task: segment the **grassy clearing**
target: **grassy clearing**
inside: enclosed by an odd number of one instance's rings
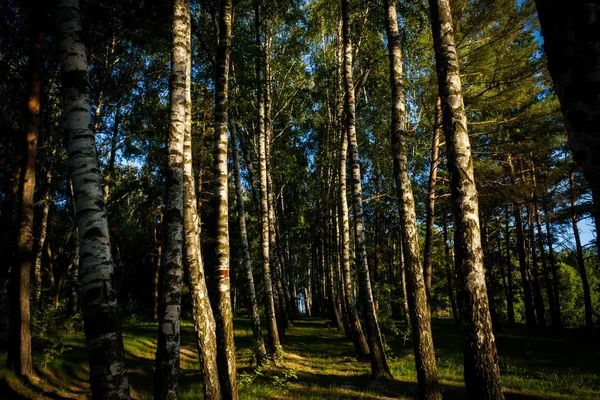
[[[235,319],[240,394],[242,399],[365,399],[414,398],[417,387],[411,343],[400,336],[387,335],[392,370],[395,380],[382,383],[369,381],[369,364],[355,360],[352,346],[341,333],[329,328],[326,321],[318,319],[299,319],[290,329],[284,346],[285,352],[279,359],[277,366],[269,366],[256,371],[250,363],[252,341],[251,326],[247,320]],[[500,356],[503,384],[509,399],[600,399],[600,349],[593,336],[580,331],[566,331],[556,336],[544,331],[532,335],[520,327],[497,333],[497,345]],[[89,397],[87,358],[82,334],[73,332],[51,342],[37,346],[34,359],[37,374],[28,382],[22,382],[5,370],[0,370],[0,399],[24,398],[77,399]],[[133,398],[151,399],[156,330],[156,323],[131,321],[125,324],[124,339]],[[444,390],[444,398],[453,399],[464,398],[461,343],[459,331],[451,320],[435,320],[434,325],[434,336],[439,371]],[[203,393],[191,324],[184,322],[182,338],[180,399],[197,399]],[[5,353],[0,358],[1,365],[5,365]]]

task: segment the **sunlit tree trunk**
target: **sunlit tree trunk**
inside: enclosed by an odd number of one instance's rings
[[[264,98],[264,72],[262,58],[259,54],[256,62],[257,76],[258,80],[257,85],[257,107],[258,113],[257,126],[258,134],[259,168],[261,236],[263,275],[264,278],[267,325],[268,337],[267,350],[272,356],[280,346],[279,336],[275,312],[275,301],[271,276],[271,269],[269,257],[270,253],[269,246],[269,216],[267,190],[267,171],[265,117]],[[256,26],[256,40],[258,47],[262,48],[263,45],[261,37],[262,25],[261,8],[260,1],[257,1],[255,12]]]
[[[463,332],[464,372],[467,398],[475,400],[503,399],[494,335],[493,335],[486,288],[480,232],[477,192],[467,126],[467,119],[463,101],[458,58],[455,43],[449,0],[429,0],[439,93],[441,98],[443,126],[446,142],[447,165],[449,170],[452,205],[454,217],[455,268],[459,279],[459,301],[461,313],[461,324]]]
[[[228,131],[227,127],[228,117],[228,100],[231,42],[232,0],[221,0],[219,4],[219,35],[216,58],[215,101],[214,115],[215,121],[214,146],[214,190],[213,197],[216,222],[216,253],[214,275],[213,281],[216,288],[214,308],[217,338],[217,360],[219,371],[219,377],[223,399],[238,399],[237,391],[235,349],[233,326],[233,314],[230,291],[229,245],[228,208],[228,168],[227,163]]]
[[[351,167],[354,221],[356,233],[355,241],[356,255],[356,262],[359,272],[359,282],[361,286],[368,342],[370,351],[371,371],[373,379],[392,379],[385,355],[382,336],[375,308],[375,304],[371,287],[367,258],[362,199],[361,175],[355,122],[356,118],[354,86],[352,73],[353,55],[351,37],[350,16],[348,0],[342,0],[342,8],[344,55],[344,79],[346,95],[345,106],[346,126]]]
[[[57,5],[57,31],[60,60],[66,135],[70,174],[73,184],[77,226],[79,230],[79,247],[80,255],[79,272],[85,333],[89,359],[91,389],[94,398],[129,399],[129,386],[126,371],[118,303],[114,280],[114,262],[112,258],[108,227],[93,133],[90,129],[91,123],[90,94],[88,68],[78,0],[58,0]]]
[[[175,0],[172,28],[173,39],[172,46],[170,103],[170,121],[167,145],[168,157],[166,172],[166,200],[163,227],[162,289],[159,306],[159,329],[155,364],[154,399],[166,399],[177,398],[180,361],[180,330],[181,294],[183,277],[184,205],[183,197],[184,191],[184,159],[183,155],[186,126],[186,112],[188,97],[186,92],[188,67],[190,24],[189,0]]]
[[[186,63],[185,86],[185,132],[183,150],[183,171],[184,175],[183,198],[183,219],[185,239],[185,252],[189,269],[189,273],[193,324],[203,382],[203,394],[205,399],[221,400],[221,390],[217,360],[217,348],[216,325],[208,294],[203,260],[201,252],[200,235],[201,226],[196,191],[196,180],[193,168],[192,122],[191,117],[192,106],[191,101],[192,58],[191,51],[191,34],[186,33]],[[190,18],[189,11],[186,11],[186,18]]]
[[[418,240],[418,231],[414,199],[408,171],[408,164],[405,126],[406,110],[403,85],[401,41],[398,26],[396,7],[394,1],[386,0],[386,27],[390,64],[390,83],[392,90],[392,113],[391,140],[393,149],[394,171],[400,217],[400,224],[402,231],[402,244],[407,282],[407,291],[412,331],[413,343],[419,390],[419,399],[441,399],[431,327],[431,320],[423,271],[420,260],[420,252]]]
[[[233,123],[231,123],[232,139],[232,143],[231,147],[234,169],[234,176],[236,192],[237,211],[239,220],[240,232],[244,261],[244,268],[248,285],[249,305],[249,309],[255,343],[255,354],[258,365],[262,365],[266,360],[266,351],[261,326],[253,274],[247,234],[244,196],[243,191],[240,174],[240,166],[236,141],[236,130]]]
[[[21,145],[22,158],[17,197],[17,246],[10,286],[9,341],[7,360],[7,367],[15,372],[19,376],[30,376],[32,372],[31,337],[30,324],[30,280],[31,268],[35,261],[34,252],[34,194],[36,182],[36,161],[40,115],[42,79],[44,35],[41,17],[36,17],[31,28],[31,46],[29,58],[29,91],[24,115],[23,134]]]
[[[590,289],[587,273],[585,266],[584,257],[578,226],[578,216],[576,210],[576,196],[574,180],[574,172],[571,170],[569,177],[569,195],[572,227],[575,241],[577,263],[582,283],[584,298],[584,310],[586,329],[593,330],[593,312]]]

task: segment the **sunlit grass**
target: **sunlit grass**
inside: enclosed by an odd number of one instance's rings
[[[353,346],[342,333],[328,327],[326,321],[318,319],[299,319],[288,330],[283,354],[275,363],[258,370],[251,364],[253,340],[250,321],[236,318],[235,327],[238,373],[241,399],[325,399],[329,400],[414,398],[417,390],[412,343],[400,334],[394,335],[386,331],[386,341],[390,355],[389,361],[394,378],[391,382],[377,383],[369,379],[370,365],[355,358]],[[522,326],[496,334],[503,385],[508,399],[575,399],[580,400],[600,398],[600,383],[598,359],[598,346],[592,337],[581,331],[568,331],[558,334],[547,332],[529,333]],[[56,397],[78,399],[90,397],[87,360],[83,335],[77,331],[63,337],[45,339],[34,345],[35,376],[28,382],[23,382],[4,369],[0,370],[0,398],[33,398]],[[157,329],[156,323],[132,320],[125,322],[123,336],[132,395],[135,399],[151,399],[153,394],[153,376]],[[433,325],[438,369],[444,392],[444,398],[453,399],[464,398],[461,337],[459,329],[449,320],[435,320]],[[180,399],[197,399],[202,397],[202,382],[191,322],[183,322],[182,329]],[[6,354],[0,354],[0,364],[5,365]],[[53,342],[59,342],[60,346],[50,347]],[[403,326],[398,324],[399,331],[403,332]]]

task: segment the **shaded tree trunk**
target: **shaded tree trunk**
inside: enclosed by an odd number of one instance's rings
[[[600,38],[598,34],[598,19],[600,15],[600,5],[594,1],[574,1],[566,2],[546,0],[535,0],[544,41],[544,48],[548,62],[548,67],[565,119],[569,142],[575,161],[580,165],[592,191],[594,221],[595,219],[596,232],[600,232],[600,91]],[[600,253],[600,234],[596,234],[596,244]]]
[[[40,299],[41,299],[42,277],[42,268],[43,254],[47,233],[48,219],[50,208],[50,190],[52,178],[51,170],[49,169],[46,174],[46,180],[42,197],[43,204],[42,215],[42,219],[40,225],[40,235],[38,241],[35,260],[34,275],[34,284],[33,295],[34,303],[39,307],[41,306]]]
[[[435,208],[436,192],[437,170],[439,163],[439,151],[440,137],[442,134],[442,120],[441,101],[438,95],[435,106],[435,117],[430,160],[430,169],[428,183],[428,192],[426,214],[426,226],[425,241],[423,269],[428,300],[430,300],[431,296],[432,258],[434,231]]]
[[[29,376],[33,372],[31,351],[30,310],[30,280],[31,268],[35,261],[34,254],[34,194],[36,182],[36,160],[40,117],[43,58],[44,35],[41,16],[34,19],[31,29],[31,46],[29,60],[29,91],[24,116],[21,165],[17,198],[17,245],[12,272],[10,291],[9,334],[9,342],[7,358],[7,367],[13,370],[17,376]]]
[[[503,399],[494,335],[493,335],[486,288],[480,233],[478,203],[472,159],[467,127],[467,119],[463,102],[458,59],[455,43],[449,0],[429,0],[438,80],[439,93],[441,98],[444,130],[455,227],[454,239],[455,245],[455,267],[459,280],[459,301],[461,313],[461,324],[463,333],[464,368],[467,399]]]
[[[453,257],[451,253],[451,249],[449,245],[449,237],[448,226],[445,213],[442,214],[443,233],[445,261],[445,266],[447,282],[447,289],[453,315],[454,321],[460,326],[460,315],[456,301],[455,291],[454,284],[455,278]]]
[[[95,398],[129,399],[129,391],[116,290],[114,279],[114,262],[112,258],[108,227],[93,133],[90,129],[91,123],[89,76],[80,15],[78,0],[59,0],[57,4],[57,31],[60,60],[66,135],[70,174],[73,184],[77,226],[79,230],[80,274],[84,328],[89,358],[91,392]]]
[[[385,380],[392,378],[387,362],[383,345],[383,341],[375,308],[375,304],[371,287],[367,258],[362,199],[361,174],[355,121],[356,117],[354,89],[352,72],[353,62],[353,55],[348,0],[342,0],[343,37],[344,49],[344,80],[346,93],[345,108],[346,112],[345,117],[349,148],[352,182],[354,225],[356,232],[355,242],[356,262],[359,272],[359,282],[361,287],[367,331],[367,336],[370,352],[372,378]]]
[[[232,139],[232,144],[231,148],[234,168],[234,175],[236,192],[237,208],[244,261],[244,268],[248,285],[249,309],[252,325],[253,335],[255,342],[255,353],[257,365],[262,365],[266,360],[266,351],[261,326],[253,274],[247,234],[244,197],[240,174],[240,166],[236,141],[236,134],[235,123],[231,123]]]
[[[172,28],[173,34],[171,66],[170,123],[167,143],[168,159],[166,170],[166,197],[163,230],[162,288],[159,306],[159,326],[155,366],[154,399],[168,399],[177,398],[180,361],[180,330],[181,294],[183,277],[184,205],[184,158],[183,154],[186,129],[188,96],[187,92],[190,50],[191,18],[188,0],[175,0]]]
[[[398,27],[396,7],[394,1],[386,0],[386,27],[390,64],[390,83],[392,90],[392,115],[391,140],[393,149],[394,171],[403,243],[404,265],[408,282],[407,294],[412,325],[412,335],[419,390],[419,399],[441,399],[431,327],[431,321],[424,272],[421,265],[418,238],[418,231],[414,200],[408,170],[408,164],[405,125],[405,103],[403,86],[401,40]],[[429,285],[432,279],[429,275]]]
[[[506,287],[507,315],[508,323],[511,327],[515,325],[514,298],[513,271],[513,266],[511,258],[510,243],[510,233],[509,229],[510,219],[509,215],[510,213],[508,205],[506,208],[506,217],[505,232],[504,236],[506,247],[506,263],[507,271],[506,269],[507,278]]]
[[[559,290],[558,269],[555,259],[554,254],[553,243],[553,239],[550,227],[550,217],[547,202],[544,205],[544,218],[546,233],[547,240],[548,244],[549,260],[552,276],[553,285],[555,298],[556,312],[557,314],[558,328],[562,328],[562,315],[561,311]]]
[[[574,173],[572,170],[569,176],[569,197],[571,208],[571,219],[576,248],[576,255],[577,263],[582,283],[584,298],[584,309],[586,328],[592,331],[593,327],[593,313],[589,283],[587,273],[585,266],[584,257],[578,226],[578,216],[576,210],[576,197],[574,181]]]

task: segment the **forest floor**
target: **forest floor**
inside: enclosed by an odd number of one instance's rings
[[[355,360],[351,343],[338,331],[329,327],[328,321],[315,318],[303,318],[295,321],[288,331],[283,353],[279,357],[278,365],[257,370],[251,366],[253,340],[249,320],[235,319],[235,326],[240,394],[240,399],[406,399],[415,398],[417,388],[412,344],[401,335],[387,334],[391,369],[395,380],[388,382],[374,382],[369,379],[369,362]],[[522,326],[496,333],[503,384],[507,399],[600,399],[600,346],[593,336],[578,330],[566,330],[558,335],[546,330],[529,334]],[[47,341],[44,346],[38,345],[34,353],[35,375],[27,382],[20,381],[5,369],[0,371],[0,399],[26,398],[47,399],[81,399],[90,397],[87,357],[82,333],[68,334],[66,328],[60,336]],[[155,349],[156,324],[131,320],[124,323],[124,340],[132,397],[138,399],[151,399]],[[464,399],[461,343],[459,330],[451,320],[438,319],[433,322],[436,356],[445,399]],[[191,323],[183,323],[182,336],[180,391],[180,399],[196,399],[201,397],[202,387]],[[2,342],[0,359],[1,367],[5,365],[6,344]]]

